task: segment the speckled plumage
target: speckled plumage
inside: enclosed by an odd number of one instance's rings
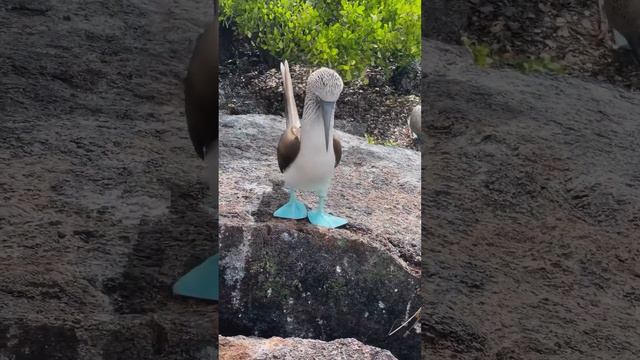
[[[293,96],[293,90],[287,61],[281,66],[283,81],[287,127],[280,139],[278,144],[277,153],[279,168],[285,175],[285,181],[288,187],[299,187],[314,186],[324,182],[332,177],[334,168],[339,164],[342,152],[340,141],[333,135],[333,120],[329,137],[334,144],[325,152],[319,145],[324,142],[324,135],[321,130],[322,120],[320,112],[320,100],[327,101],[336,101],[342,90],[342,81],[335,71],[325,68],[318,69],[308,77],[302,123],[299,119]]]

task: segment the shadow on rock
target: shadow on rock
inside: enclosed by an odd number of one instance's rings
[[[80,343],[76,333],[75,329],[62,326],[46,325],[40,325],[32,326],[28,325],[13,327],[0,325],[0,358],[4,358],[3,353],[11,354],[9,358],[17,360],[42,359],[59,360],[73,360],[78,359]]]
[[[159,307],[163,307],[171,297],[171,286],[179,277],[211,255],[215,253],[217,248],[217,223],[202,205],[206,192],[206,187],[199,183],[180,184],[170,183],[171,200],[168,216],[152,221],[144,219],[139,224],[137,240],[128,257],[127,265],[121,276],[105,280],[104,290],[111,298],[119,314],[140,314],[157,311]]]

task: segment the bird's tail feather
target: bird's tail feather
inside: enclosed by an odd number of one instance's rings
[[[280,66],[283,80],[283,84],[285,107],[287,128],[296,127],[300,127],[300,121],[295,102],[291,78],[289,71],[288,61],[287,63],[286,59]]]

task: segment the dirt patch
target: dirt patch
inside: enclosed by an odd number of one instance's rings
[[[212,238],[216,228],[205,205],[206,191],[199,175],[203,168],[189,143],[183,108],[182,82],[195,40],[212,14],[211,2],[182,3],[170,1],[99,2],[31,1],[9,0],[0,4],[0,36],[4,45],[0,62],[0,108],[2,115],[0,128],[0,285],[0,357],[24,359],[43,354],[52,359],[125,359],[198,359],[215,354],[217,321],[216,305],[173,297],[170,289],[174,281],[218,247]]]
[[[470,38],[489,45],[495,53],[508,59],[547,56],[565,67],[568,74],[584,78],[590,78],[633,89],[640,89],[640,66],[634,62],[630,53],[625,51],[615,51],[607,46],[601,33],[601,19],[597,1],[571,0],[540,2],[531,2],[519,0],[469,0],[470,10],[467,29],[463,33]]]

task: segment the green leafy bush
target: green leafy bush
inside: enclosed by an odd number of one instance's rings
[[[567,71],[563,65],[554,61],[548,56],[544,54],[538,57],[516,58],[511,58],[504,56],[493,54],[490,47],[485,44],[480,44],[467,38],[462,38],[463,42],[472,54],[476,65],[483,67],[487,67],[491,65],[502,66],[510,66],[515,68],[524,73],[543,72],[559,74],[563,74]]]
[[[366,140],[368,144],[376,144],[385,146],[389,147],[393,147],[398,146],[398,143],[392,140],[381,140],[377,139],[373,136],[366,133],[364,135]]]
[[[257,46],[279,58],[320,66],[325,66],[337,69],[346,81],[362,77],[367,68],[373,66],[381,68],[388,77],[393,67],[403,67],[420,58],[421,14],[421,4],[418,0],[220,0],[221,20],[227,23],[233,23],[237,31],[252,39]]]

